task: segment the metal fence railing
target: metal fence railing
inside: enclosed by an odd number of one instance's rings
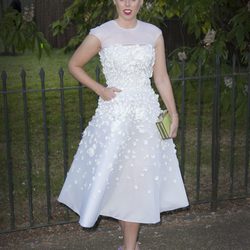
[[[58,86],[52,88],[46,87],[48,83],[45,77],[45,71],[41,69],[39,75],[40,87],[27,87],[26,72],[22,70],[20,76],[21,89],[15,86],[8,80],[7,72],[1,71],[2,88],[0,92],[1,98],[1,108],[0,169],[0,232],[6,232],[29,228],[75,221],[77,217],[70,211],[56,201],[57,196],[67,172],[83,130],[91,116],[95,106],[96,97],[80,85],[76,86],[65,86],[65,78],[63,69],[59,69]],[[181,170],[184,178],[191,204],[206,202],[211,203],[211,208],[215,210],[220,200],[249,197],[250,105],[250,68],[236,72],[235,59],[233,59],[231,71],[227,73],[221,72],[220,59],[217,56],[213,74],[207,75],[203,74],[201,64],[198,65],[198,72],[196,76],[185,76],[185,63],[183,61],[181,76],[172,80],[173,86],[180,115],[180,128],[176,141]],[[100,76],[98,67],[95,75],[98,81]]]

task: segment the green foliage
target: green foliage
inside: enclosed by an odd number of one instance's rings
[[[167,0],[169,1],[161,0],[156,1],[150,0],[146,0],[139,14],[138,18],[148,22],[154,23],[163,29],[167,29],[165,22],[167,19],[178,18],[190,35],[194,37],[195,43],[191,46],[184,45],[172,51],[168,56],[170,78],[180,78],[184,69],[185,76],[191,76],[198,75],[199,67],[199,61],[204,75],[210,76],[215,74],[215,57],[220,55],[220,60],[221,74],[230,74],[232,70],[231,64],[233,53],[236,57],[236,62],[239,67],[235,69],[246,67],[249,50],[250,14],[248,0],[241,0],[237,1],[225,0],[218,1],[212,0]],[[65,50],[74,49],[83,39],[91,28],[96,26],[108,20],[115,18],[115,8],[112,0],[106,1],[87,1],[75,0],[71,6],[66,11],[63,17],[51,25],[55,35],[63,32],[68,26],[74,24],[77,28],[77,35],[70,40]],[[236,107],[239,114],[244,112],[245,102],[248,96],[244,91],[246,85],[246,81],[242,79],[237,79],[237,83],[236,92],[238,93],[237,100],[240,100]],[[232,102],[230,98],[231,92],[224,83],[224,79],[222,76],[222,89],[223,111],[227,111]],[[191,90],[190,97],[194,99]],[[212,100],[204,98],[211,103]],[[185,60],[185,64],[181,63]]]
[[[80,44],[91,28],[95,27],[108,20],[114,19],[116,15],[116,11],[112,0],[104,1],[97,1],[89,0],[83,1],[79,0],[75,0],[72,5],[67,8],[62,18],[52,23],[51,27],[54,35],[62,34],[70,25],[74,25],[76,28],[76,34],[69,42],[65,49],[66,52],[73,49]],[[151,15],[151,8],[148,8],[146,4],[141,10],[139,15],[141,19],[149,21],[160,24],[163,19],[156,15]],[[161,7],[157,5],[157,9]]]
[[[221,0],[223,1],[193,0],[188,1],[182,0],[170,0],[166,1],[160,0],[155,3],[152,9],[156,10],[157,14],[166,18],[178,17],[182,21],[183,25],[192,36],[194,36],[196,42],[193,47],[184,45],[171,52],[168,56],[169,66],[169,73],[172,78],[178,78],[182,76],[182,71],[187,76],[193,76],[198,75],[199,69],[199,60],[203,75],[214,76],[216,72],[215,59],[216,55],[220,55],[220,70],[222,75],[221,80],[221,112],[231,112],[233,107],[232,104],[232,82],[235,81],[235,92],[236,104],[235,108],[237,117],[242,117],[247,108],[247,82],[246,77],[239,77],[235,78],[231,75],[233,71],[232,64],[233,53],[236,57],[236,62],[239,66],[234,69],[237,72],[241,68],[245,68],[248,62],[249,48],[250,20],[250,13],[248,1],[239,1]],[[213,89],[208,86],[203,98],[206,105],[212,105],[212,101],[210,97]],[[205,37],[211,30],[215,30],[215,37],[207,40]],[[187,93],[187,98],[191,100],[195,98],[194,89]],[[176,87],[176,95],[179,99],[182,91]],[[181,59],[181,53],[185,53],[186,59]],[[187,81],[187,86],[193,83]],[[155,7],[159,4],[160,8]]]
[[[179,0],[177,5],[175,0],[166,1],[165,7],[161,14],[170,18],[175,14],[184,24],[190,34],[195,36],[196,41],[196,45],[187,51],[185,48],[177,48],[183,50],[189,53],[187,57],[191,58],[192,61],[199,60],[199,58],[205,59],[203,63],[207,63],[208,57],[213,57],[216,55],[221,55],[225,62],[235,53],[239,62],[243,64],[247,64],[247,54],[249,51],[250,17],[250,13],[248,8],[247,1],[236,1],[224,0],[220,1],[196,0],[189,1]],[[212,29],[216,32],[214,41],[208,44],[208,47],[203,43],[205,35]],[[172,53],[176,56],[177,53]]]
[[[178,48],[176,52],[171,54],[176,58],[178,51],[182,50],[189,53],[188,57],[191,57],[192,61],[197,60],[202,57],[205,64],[207,56],[221,55],[225,61],[233,53],[237,53],[238,60],[242,63],[246,63],[247,54],[249,50],[250,18],[249,6],[247,0],[236,1],[226,0],[217,1],[199,0],[192,0],[188,1],[184,0],[159,0],[157,1],[147,0],[139,13],[139,18],[143,20],[157,24],[164,28],[165,20],[175,17],[179,18],[189,33],[195,37],[197,43],[191,48]],[[77,34],[70,41],[66,49],[73,49],[79,44],[90,29],[106,21],[115,17],[115,8],[112,1],[75,0],[70,7],[66,10],[64,15],[61,19],[54,22],[51,26],[55,35],[62,33],[70,25],[75,25],[77,29]],[[216,32],[214,41],[206,46],[202,47],[202,43],[205,36],[212,29]]]
[[[68,45],[65,49],[66,52],[73,49],[80,44],[86,34],[90,29],[107,20],[112,18],[115,14],[112,1],[95,1],[89,0],[83,1],[79,0],[75,0],[71,6],[67,8],[62,18],[62,19],[55,21],[51,26],[54,35],[62,34],[68,26],[73,24],[76,28],[76,35],[69,41]]]
[[[43,34],[37,30],[37,27],[34,21],[27,19],[20,13],[12,8],[8,8],[4,13],[2,18],[0,21],[0,39],[6,51],[12,50],[14,55],[16,51],[24,52],[26,50],[36,51],[39,60],[44,52],[48,55],[50,54],[50,46]]]

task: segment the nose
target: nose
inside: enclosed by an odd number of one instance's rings
[[[130,1],[132,0],[125,0],[125,4],[126,6],[130,6]]]

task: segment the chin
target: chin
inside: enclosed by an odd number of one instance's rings
[[[129,21],[130,20],[132,20],[136,18],[136,15],[133,15],[129,16],[122,14],[124,15],[121,15],[122,18]]]

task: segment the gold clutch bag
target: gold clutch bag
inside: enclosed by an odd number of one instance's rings
[[[156,125],[159,131],[162,138],[163,139],[169,139],[170,130],[171,122],[171,117],[168,111],[166,110],[162,111],[158,117],[158,122],[157,120]]]

